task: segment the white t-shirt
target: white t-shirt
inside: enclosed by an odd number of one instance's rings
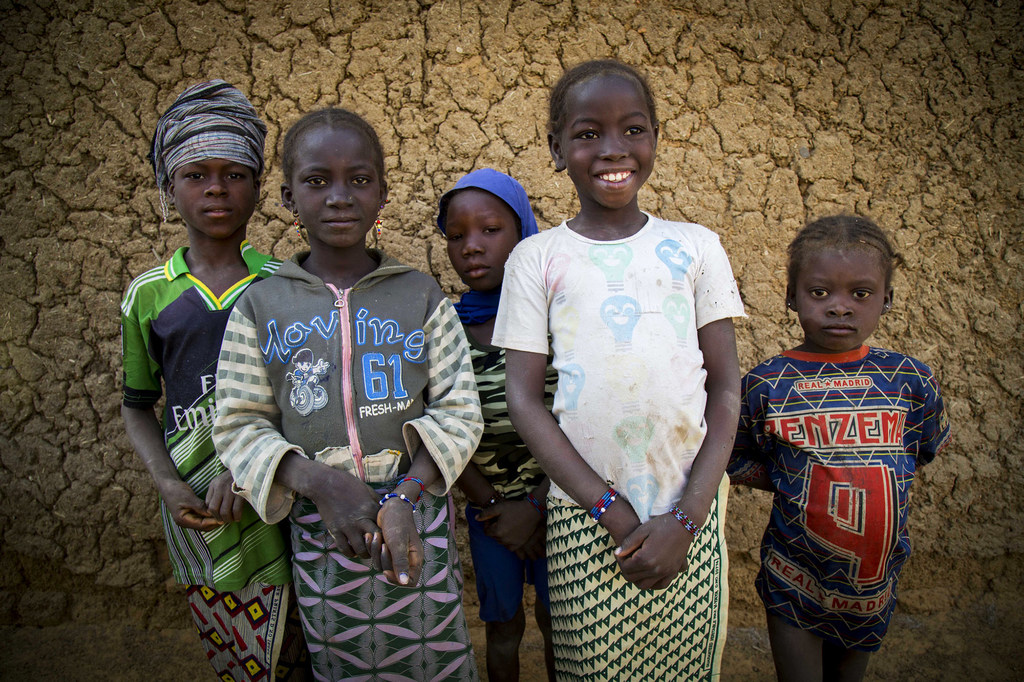
[[[744,316],[743,307],[728,259],[715,233],[697,224],[670,222],[649,216],[646,225],[632,237],[615,241],[593,241],[574,232],[564,223],[519,243],[508,260],[493,338],[494,345],[522,351],[548,354],[548,332],[559,377],[553,412],[564,433],[590,467],[628,499],[642,521],[665,512],[681,497],[692,463],[706,434],[703,356],[698,346],[697,329],[719,319]],[[552,495],[569,500],[569,496],[552,482]]]

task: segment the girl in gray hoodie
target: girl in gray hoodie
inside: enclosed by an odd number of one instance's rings
[[[219,362],[214,436],[220,457],[233,474],[237,490],[270,523],[289,516],[292,524],[293,572],[306,637],[316,674],[325,679],[349,678],[476,679],[476,668],[462,607],[462,576],[455,547],[449,491],[480,440],[482,420],[469,351],[457,313],[432,278],[365,246],[365,236],[377,224],[387,196],[381,146],[373,128],[357,115],[343,109],[325,109],[305,115],[284,137],[282,201],[306,232],[311,249],[284,263],[275,276],[251,286],[236,305],[227,325]]]

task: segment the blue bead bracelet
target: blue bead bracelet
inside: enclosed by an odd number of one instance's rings
[[[618,493],[611,486],[594,505],[589,512],[594,521],[599,521],[600,518],[607,509],[617,498]]]
[[[415,512],[416,508],[416,503],[410,499],[405,495],[400,493],[390,492],[383,496],[379,502],[379,506],[383,507],[387,500],[394,498],[398,498],[410,504]]]
[[[526,498],[535,509],[544,517],[548,516],[547,515],[546,509],[532,493],[528,493]]]
[[[702,529],[695,524],[691,519],[676,506],[674,506],[670,509],[670,513],[682,524],[685,529],[695,537],[697,536]]]

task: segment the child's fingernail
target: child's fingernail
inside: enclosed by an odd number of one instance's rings
[[[616,547],[613,552],[615,556],[618,556],[622,551],[621,545],[620,547]]]
[[[408,574],[402,572],[399,576],[399,580],[400,584],[404,585],[408,585],[409,579]]]

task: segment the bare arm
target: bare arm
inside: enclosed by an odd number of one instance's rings
[[[223,523],[207,509],[207,504],[194,493],[189,485],[181,479],[165,446],[161,427],[153,409],[138,409],[122,405],[121,412],[129,439],[151,475],[158,491],[175,523],[181,527],[202,531],[212,530]]]
[[[457,480],[456,484],[466,496],[469,502],[480,508],[484,508],[494,499],[499,497],[498,492],[471,461]]]
[[[540,463],[546,474],[575,500],[582,507],[588,510],[608,490],[608,485],[582,458],[564,434],[544,402],[544,383],[548,360],[545,354],[506,349],[506,391],[511,421],[527,446]],[[639,518],[625,499],[620,497],[601,518],[600,523],[608,529],[616,544],[620,544],[630,532],[639,525]]]
[[[739,418],[740,398],[740,377],[733,322],[731,318],[712,322],[698,330],[698,341],[704,357],[704,366],[707,373],[705,387],[708,397],[704,415],[707,426],[707,432],[692,467],[686,488],[677,506],[698,526],[703,526],[715,498],[731,454]]]

